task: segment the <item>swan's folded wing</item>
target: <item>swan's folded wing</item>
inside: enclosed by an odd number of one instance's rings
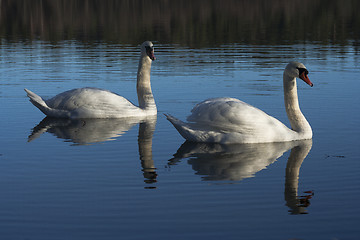
[[[49,107],[60,110],[65,110],[71,112],[72,116],[76,118],[76,114],[83,117],[108,117],[121,116],[125,111],[128,116],[131,111],[134,111],[134,116],[139,109],[133,104],[122,96],[116,94],[109,91],[95,88],[84,88],[80,89],[76,89],[64,92],[46,101]]]
[[[222,131],[235,131],[240,133],[249,134],[260,133],[268,130],[272,127],[277,128],[281,128],[286,127],[282,123],[259,109],[237,99],[231,98],[216,98],[206,100],[196,105],[192,110],[192,114],[186,119],[190,122],[211,126],[215,128],[222,129]]]

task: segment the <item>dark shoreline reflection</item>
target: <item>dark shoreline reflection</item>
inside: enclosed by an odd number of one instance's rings
[[[343,44],[348,41],[360,39],[359,13],[360,2],[355,0],[344,1],[340,0],[295,0],[291,1],[285,0],[268,1],[258,0],[226,0],[218,1],[214,0],[150,1],[89,0],[85,1],[47,0],[38,1],[16,0],[1,0],[0,6],[0,37],[11,41],[38,39],[48,41],[77,40],[82,41],[98,41],[137,44],[145,39],[161,41],[163,43],[176,43],[193,47],[207,47],[214,45],[229,43],[264,44],[294,44],[306,41],[314,41],[327,44],[332,43]]]
[[[289,212],[292,214],[302,214],[306,213],[306,207],[310,205],[309,201],[312,196],[312,192],[307,192],[306,196],[298,196],[299,171],[302,163],[308,154],[312,146],[312,140],[299,141],[274,143],[248,144],[240,144],[228,145],[201,143],[185,142],[168,162],[169,166],[175,165],[182,159],[187,158],[189,163],[197,175],[201,175],[203,181],[240,181],[244,179],[254,177],[256,173],[264,169],[274,162],[286,152],[291,149],[291,152],[287,163],[285,179],[285,189],[284,193],[286,204],[290,208]]]
[[[131,129],[134,125],[139,124],[138,142],[139,154],[144,178],[144,182],[149,184],[157,182],[157,175],[152,156],[152,139],[157,120],[156,116],[153,117],[141,118],[107,119],[66,119],[45,117],[38,125],[34,127],[28,138],[28,143],[39,137],[43,133],[47,132],[52,134],[58,138],[62,139],[66,142],[70,142],[75,143],[72,145],[87,145],[111,141],[121,136]],[[145,187],[148,188],[156,188],[154,187]]]

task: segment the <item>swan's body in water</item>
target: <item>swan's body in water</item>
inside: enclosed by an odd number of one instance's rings
[[[292,128],[291,130],[278,120],[262,111],[246,103],[234,98],[218,98],[206,100],[198,104],[192,109],[192,113],[187,119],[190,123],[185,123],[170,115],[166,115],[168,119],[185,139],[195,142],[208,142],[228,144],[229,143],[254,143],[277,142],[300,140],[312,138],[312,130],[310,125],[300,110],[298,101],[296,79],[297,77],[305,81],[308,85],[313,86],[307,75],[308,71],[302,63],[296,62],[291,62],[285,67],[283,77],[285,109]]]
[[[74,119],[79,118],[113,118],[134,117],[151,116],[157,114],[157,110],[151,89],[150,80],[151,65],[153,60],[155,60],[153,45],[151,41],[145,41],[141,46],[141,56],[139,62],[137,77],[137,91],[139,106],[136,106],[123,97],[107,90],[95,88],[82,88],[70,90],[59,94],[52,98],[47,100],[44,100],[39,96],[29,90],[25,89],[31,102],[37,107],[46,115],[50,117],[61,118],[70,118]]]

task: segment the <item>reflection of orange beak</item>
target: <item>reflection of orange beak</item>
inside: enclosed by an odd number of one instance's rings
[[[306,73],[305,72],[305,71],[299,76],[300,78],[301,79],[305,82],[312,87],[313,87],[313,84],[309,79]]]

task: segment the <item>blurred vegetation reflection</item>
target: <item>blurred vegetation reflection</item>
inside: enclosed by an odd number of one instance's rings
[[[290,44],[308,42],[347,44],[356,44],[360,38],[360,1],[354,0],[274,0],[270,1],[260,0],[244,0],[240,1],[232,0],[182,0],[178,1],[164,0],[105,0],[31,0],[0,0],[0,38],[10,41],[34,40],[57,41],[65,40],[94,41],[137,44],[145,39],[155,40],[164,43],[175,43],[195,47],[200,47],[231,43],[258,44]]]

